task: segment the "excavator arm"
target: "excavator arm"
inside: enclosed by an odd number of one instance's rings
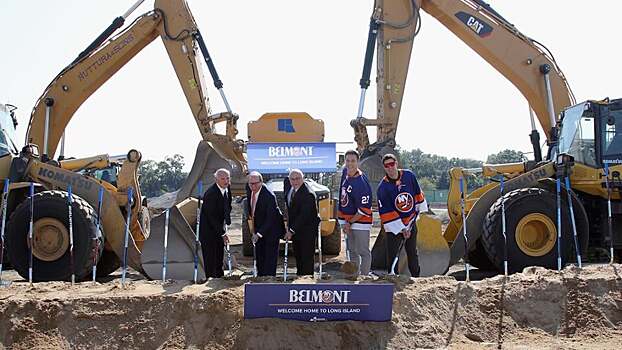
[[[528,102],[545,134],[549,147],[556,142],[558,117],[562,110],[575,102],[571,89],[551,54],[543,45],[523,34],[484,1],[478,0],[376,0],[371,19],[361,86],[361,97],[357,118],[350,123],[354,129],[357,146],[362,155],[361,167],[373,182],[378,182],[384,174],[380,160],[384,153],[393,152],[396,144],[395,139],[405,88],[405,84],[414,40],[421,26],[421,10],[435,18],[516,86]],[[463,223],[459,206],[459,193],[456,189],[460,179],[470,174],[468,170],[456,168],[451,171],[451,183],[448,200],[450,223],[443,237],[423,220],[418,221],[419,232],[428,232],[428,236],[422,235],[418,243],[422,273],[431,274],[442,272],[448,265],[464,255],[464,244],[460,242],[459,231]],[[484,211],[498,196],[498,191],[492,191],[497,185],[493,183],[475,191],[468,196],[465,210],[469,216],[469,232],[475,239],[468,241],[472,245],[479,236]],[[377,52],[377,114],[375,120],[362,117],[365,93],[368,85],[375,48]],[[523,164],[487,166],[486,171],[501,174],[512,173],[521,174],[530,170]],[[536,161],[542,161],[539,138],[532,113],[532,129],[531,140]],[[541,172],[550,175],[552,167],[550,163],[545,167],[540,167],[516,178],[513,182],[528,181]],[[382,244],[377,241],[372,252],[375,261],[384,261]],[[370,143],[366,126],[376,126],[377,141]],[[449,251],[446,241],[454,241]]]
[[[55,153],[65,129],[76,111],[94,92],[145,47],[157,38],[161,37],[201,134],[202,140],[207,141],[221,157],[227,159],[234,167],[242,172],[246,170],[246,161],[243,155],[243,142],[235,139],[237,132],[237,115],[231,113],[228,103],[225,99],[229,111],[212,116],[211,114],[205,78],[202,73],[201,55],[205,59],[216,86],[224,97],[222,85],[198,28],[185,0],[156,0],[154,9],[140,16],[119,34],[104,42],[108,38],[100,36],[96,42],[67,67],[61,71],[48,86],[36,103],[31,115],[26,136],[26,142],[38,145],[44,157],[52,158]],[[215,133],[216,123],[226,122],[226,135]]]
[[[371,154],[381,146],[387,145],[393,147],[405,88],[405,84],[414,39],[418,32],[421,23],[420,10],[430,14],[514,84],[527,100],[544,132],[549,143],[554,140],[554,128],[561,110],[575,102],[572,92],[562,72],[557,65],[552,55],[543,45],[523,34],[482,0],[376,0],[370,23],[370,30],[363,74],[361,81],[362,94],[358,117],[352,121],[358,148],[365,154]],[[361,117],[364,91],[369,84],[369,74],[375,41],[377,49],[377,116],[374,120]],[[370,145],[365,126],[377,126],[377,141]]]
[[[140,16],[117,34],[112,34],[124,25],[124,20],[143,0],[139,0],[134,7],[123,16],[116,18],[111,25],[68,66],[55,77],[38,100],[31,114],[26,137],[26,144],[36,145],[41,152],[41,157],[33,156],[27,172],[31,179],[44,184],[48,187],[66,190],[62,181],[51,181],[40,174],[58,174],[59,179],[81,178],[90,190],[75,192],[90,203],[96,203],[97,190],[101,185],[106,188],[104,200],[107,204],[102,213],[102,221],[107,245],[121,258],[123,250],[123,217],[121,208],[128,202],[126,198],[129,187],[134,188],[134,203],[141,203],[137,172],[140,154],[130,159],[131,152],[119,173],[117,188],[102,181],[74,173],[76,169],[101,163],[101,157],[63,161],[64,155],[61,148],[59,167],[47,163],[55,154],[65,130],[76,111],[94,92],[144,48],[157,38],[161,37],[202,137],[191,172],[183,187],[178,191],[177,204],[171,208],[172,236],[169,246],[169,277],[177,279],[192,279],[192,265],[197,266],[196,278],[202,281],[204,277],[201,250],[195,246],[195,234],[191,228],[197,219],[187,214],[196,211],[197,200],[185,198],[195,195],[197,185],[202,179],[205,187],[213,180],[212,173],[217,168],[223,167],[231,170],[234,185],[241,188],[247,167],[243,153],[244,143],[235,138],[238,132],[236,124],[238,116],[232,113],[223,90],[223,85],[217,73],[202,36],[185,0],[156,0],[154,9]],[[132,208],[130,259],[131,266],[153,278],[159,277],[162,260],[162,238],[164,234],[164,214],[155,218],[148,230],[147,223],[138,221],[143,207],[135,204]],[[215,85],[223,98],[227,111],[212,116],[207,91],[207,83],[203,74],[202,59],[206,63]],[[215,127],[219,123],[226,123],[225,134],[218,134]]]

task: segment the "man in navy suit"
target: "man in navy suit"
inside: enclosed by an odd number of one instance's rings
[[[230,216],[231,208],[230,174],[227,169],[219,169],[214,173],[215,183],[207,189],[203,197],[203,203],[200,214],[200,227],[199,238],[201,243],[205,267],[206,277],[220,278],[224,275],[223,268],[224,247],[229,241],[227,234],[227,226],[231,224],[231,220]]]
[[[248,206],[248,216],[252,221],[252,231],[253,235],[252,240],[256,244],[255,251],[257,263],[258,276],[275,276],[278,258],[278,252],[279,240],[285,235],[283,216],[277,204],[276,196],[263,183],[263,177],[259,172],[253,171],[248,176],[247,196]]]
[[[304,180],[304,174],[298,169],[292,169],[284,182],[284,192],[286,195],[286,200],[288,212],[288,231],[284,237],[288,240],[293,238],[294,251],[296,259],[297,275],[313,275],[314,265],[315,243],[318,236],[318,228],[320,221],[317,209],[317,200],[314,192]]]

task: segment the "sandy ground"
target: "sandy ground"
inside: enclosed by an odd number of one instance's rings
[[[130,273],[128,283],[122,287],[119,272],[95,283],[85,282],[72,286],[65,282],[37,283],[32,287],[12,271],[3,274],[3,278],[13,282],[8,286],[0,287],[0,349],[95,349],[183,349],[187,348],[216,349],[397,349],[432,348],[473,349],[619,349],[622,342],[622,265],[590,265],[581,270],[570,266],[560,273],[539,268],[529,268],[506,279],[493,273],[473,271],[476,281],[464,282],[462,266],[453,266],[446,276],[415,279],[382,277],[383,272],[376,271],[381,277],[350,279],[339,271],[344,255],[325,257],[324,269],[331,277],[325,282],[348,283],[395,283],[392,322],[360,322],[350,321],[315,323],[272,319],[243,320],[243,283],[276,282],[271,278],[254,279],[250,275],[252,258],[242,257],[239,232],[236,228],[232,237],[237,266],[234,280],[216,279],[197,285],[182,281],[164,283],[146,280],[137,273]],[[287,283],[317,283],[315,279],[306,276]],[[295,266],[294,258],[290,257],[289,266]],[[290,276],[296,272],[288,268]]]
[[[619,349],[622,338],[622,265],[592,266],[583,269],[569,268],[560,273],[537,268],[529,269],[506,280],[502,276],[466,283],[449,276],[388,281],[396,284],[392,322],[336,322],[314,323],[271,319],[243,320],[243,283],[274,281],[270,279],[211,280],[205,284],[193,285],[186,282],[163,283],[143,280],[137,275],[123,288],[118,279],[105,283],[83,283],[73,286],[64,282],[40,283],[31,288],[27,282],[14,282],[10,287],[0,288],[0,339],[3,347],[14,349],[81,348],[128,348],[285,349],[307,348],[312,349],[398,349],[431,348],[481,349],[494,348],[532,349]],[[314,283],[312,278],[302,278],[289,283]],[[358,283],[344,279],[333,278],[331,282]],[[368,282],[389,282],[379,278]]]

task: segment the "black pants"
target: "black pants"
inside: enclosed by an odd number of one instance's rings
[[[412,225],[410,238],[405,241],[404,247],[406,250],[408,262],[408,267],[412,277],[419,277],[420,271],[416,247],[417,233],[417,229],[415,224]],[[395,257],[398,253],[398,249],[404,237],[402,233],[396,235],[390,232],[386,232],[387,252],[387,256],[389,260],[388,271],[390,274],[391,270],[391,266]],[[399,259],[395,270],[399,275]]]
[[[276,271],[278,259],[278,240],[274,241],[267,241],[263,238],[261,238],[257,241],[255,249],[257,268],[257,272],[258,276],[276,276]]]
[[[223,270],[224,242],[221,235],[217,233],[217,237],[201,238],[201,247],[202,249],[205,268],[205,273],[207,278],[211,277],[216,278],[223,277],[224,273]]]
[[[297,276],[309,275],[313,275],[314,271],[314,266],[315,244],[317,234],[317,230],[313,231],[305,232],[297,232],[293,237],[294,254],[296,259]]]

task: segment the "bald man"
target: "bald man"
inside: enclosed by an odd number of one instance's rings
[[[227,226],[231,224],[230,214],[231,210],[230,174],[227,169],[218,169],[214,174],[215,182],[205,193],[200,215],[200,228],[199,237],[202,247],[206,277],[219,278],[224,275],[223,267],[224,247],[229,241],[227,234]]]
[[[318,234],[318,228],[320,221],[317,209],[316,196],[313,190],[305,183],[303,172],[297,169],[292,169],[284,182],[284,191],[286,195],[286,201],[288,212],[288,231],[284,237],[288,240],[293,239],[294,252],[296,259],[297,275],[313,275],[314,263],[315,244]]]

